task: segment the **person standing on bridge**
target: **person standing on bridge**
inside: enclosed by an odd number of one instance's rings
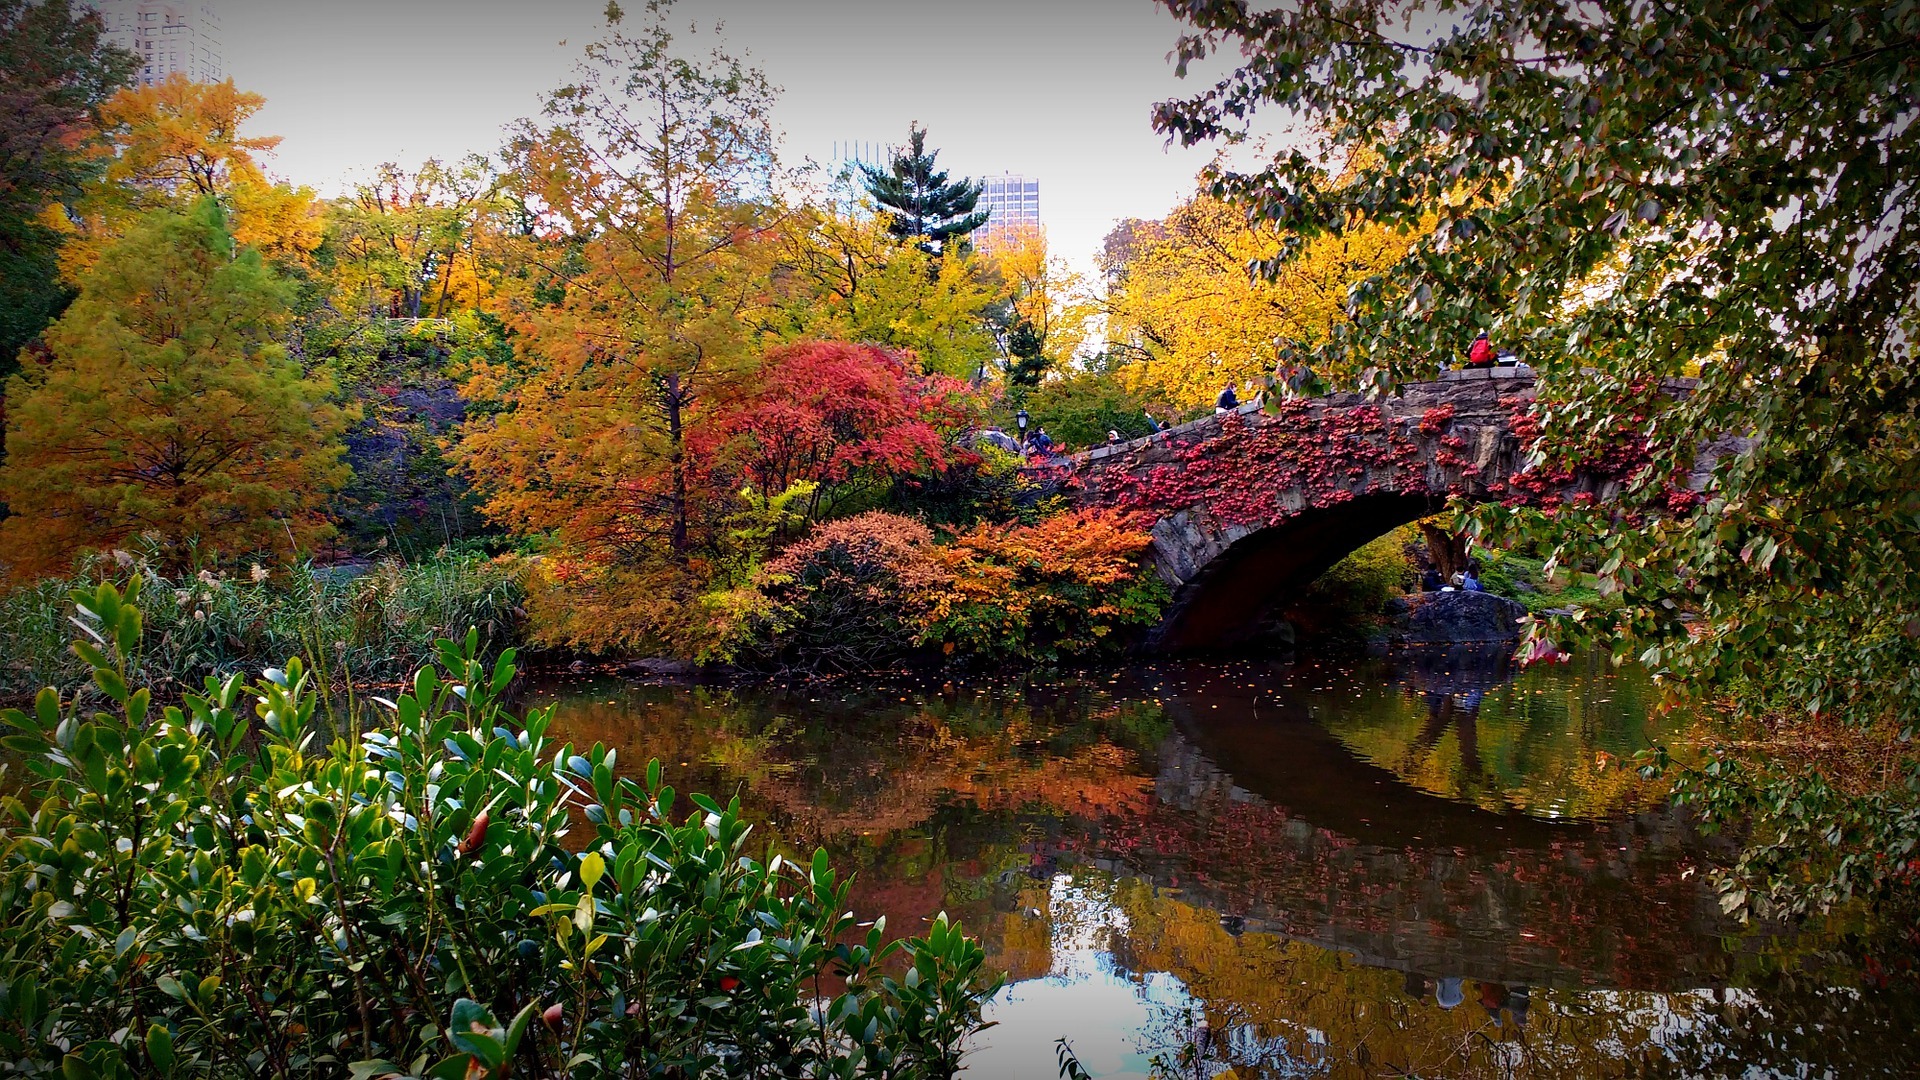
[[[1479,334],[1474,341],[1470,349],[1468,367],[1479,368],[1491,367],[1495,364],[1497,356],[1495,349],[1491,344],[1488,332],[1483,330]]]
[[[1216,401],[1216,416],[1238,409],[1239,405],[1235,383],[1229,379],[1224,385]]]

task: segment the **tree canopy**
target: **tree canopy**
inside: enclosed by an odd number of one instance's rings
[[[1317,350],[1320,359],[1380,387],[1428,374],[1482,328],[1519,351],[1544,379],[1544,452],[1598,429],[1638,433],[1652,453],[1626,495],[1653,513],[1489,514],[1487,526],[1536,538],[1601,571],[1602,589],[1623,599],[1616,647],[1697,688],[1731,692],[1743,710],[1790,726],[1837,721],[1877,731],[1891,754],[1920,715],[1920,376],[1910,348],[1920,310],[1920,102],[1920,8],[1907,4],[1557,2],[1387,4],[1376,0],[1310,0],[1256,12],[1236,0],[1164,0],[1192,28],[1176,50],[1180,68],[1225,52],[1239,65],[1209,90],[1156,107],[1156,127],[1184,144],[1254,137],[1257,116],[1284,110],[1323,133],[1320,145],[1295,145],[1242,170],[1221,164],[1209,173],[1210,192],[1287,234],[1279,251],[1256,268],[1279,274],[1324,238],[1376,223],[1405,226],[1439,215],[1391,271],[1353,290],[1350,320]],[[1744,775],[1765,798],[1734,803],[1785,844],[1755,847],[1726,896],[1733,908],[1805,908],[1885,885],[1885,869],[1915,841],[1920,775],[1912,766],[1868,770],[1881,779],[1848,795],[1829,762],[1746,761],[1730,752],[1713,776]],[[1669,483],[1714,435],[1731,440],[1701,498],[1673,500]],[[1698,376],[1697,392],[1648,413],[1638,389],[1666,376]]]
[[[907,144],[895,151],[889,169],[860,163],[866,189],[888,219],[890,232],[898,239],[924,241],[929,251],[944,251],[950,243],[961,240],[987,222],[990,213],[975,209],[983,190],[979,183],[966,179],[950,180],[947,172],[936,167],[938,151],[926,149],[926,130],[911,124]]]
[[[1377,225],[1315,240],[1270,276],[1248,275],[1248,264],[1276,257],[1285,242],[1269,228],[1251,223],[1241,209],[1199,193],[1157,223],[1123,223],[1108,240],[1107,344],[1124,379],[1189,408],[1211,402],[1225,379],[1241,382],[1269,375],[1283,359],[1307,352],[1328,341],[1344,319],[1349,291],[1395,264],[1409,248],[1413,237],[1396,229]]]
[[[218,204],[204,198],[187,212],[152,211],[105,251],[82,281],[80,296],[46,334],[52,362],[17,374],[8,385],[7,460],[0,472],[0,491],[12,515],[0,524],[0,556],[13,576],[60,572],[82,551],[150,542],[163,564],[180,568],[197,560],[252,555],[295,557],[332,532],[323,513],[327,497],[345,478],[335,437],[344,418],[324,400],[328,386],[304,377],[280,342],[288,296],[255,251],[234,248]]]
[[[18,350],[40,332],[71,295],[57,279],[57,255],[61,234],[43,216],[51,207],[74,201],[101,170],[96,109],[129,80],[137,62],[133,55],[105,44],[99,15],[77,9],[69,0],[0,0],[0,377],[11,371]]]

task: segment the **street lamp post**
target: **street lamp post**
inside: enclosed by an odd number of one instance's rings
[[[1024,447],[1026,440],[1026,431],[1029,421],[1029,413],[1023,408],[1017,412],[1015,417],[1017,427],[1019,434],[1019,441]]]

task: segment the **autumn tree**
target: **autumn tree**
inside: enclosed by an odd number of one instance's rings
[[[772,199],[773,139],[767,116],[773,94],[762,73],[719,51],[694,60],[679,52],[667,24],[671,4],[654,0],[641,26],[629,33],[620,9],[611,7],[607,37],[589,47],[577,81],[550,94],[541,118],[522,123],[511,144],[505,189],[529,211],[530,233],[504,283],[500,307],[518,336],[515,362],[482,368],[469,390],[498,410],[490,422],[470,425],[460,453],[496,520],[525,532],[554,532],[578,555],[635,566],[665,559],[684,568],[721,510],[704,486],[709,464],[690,454],[690,434],[704,405],[725,401],[755,364],[759,346],[750,318],[766,301],[774,232],[784,213]]]
[[[7,462],[0,470],[0,490],[12,514],[0,526],[0,554],[14,577],[58,573],[83,550],[150,542],[169,567],[249,555],[292,558],[331,533],[323,511],[327,497],[344,479],[335,437],[343,417],[324,400],[329,387],[304,377],[278,340],[285,326],[286,291],[253,250],[234,248],[218,204],[203,198],[185,212],[151,211],[105,251],[82,280],[80,296],[46,335],[52,362],[15,376],[8,385]]]
[[[1585,613],[1620,656],[1636,655],[1668,681],[1731,704],[1756,734],[1681,783],[1716,819],[1743,821],[1753,842],[1723,881],[1730,911],[1808,911],[1854,896],[1897,894],[1920,838],[1920,766],[1910,740],[1920,708],[1920,370],[1911,348],[1920,320],[1920,134],[1912,88],[1920,82],[1920,9],[1908,4],[1816,4],[1785,0],[1677,5],[1526,0],[1501,5],[1315,0],[1255,10],[1237,0],[1175,0],[1167,5],[1193,26],[1177,48],[1180,65],[1223,52],[1237,64],[1214,88],[1156,108],[1157,128],[1185,144],[1240,138],[1264,109],[1304,115],[1333,145],[1295,148],[1244,169],[1216,168],[1213,189],[1250,219],[1271,222],[1294,237],[1265,267],[1277,272],[1361,222],[1406,226],[1438,215],[1388,272],[1353,295],[1352,319],[1319,349],[1324,361],[1367,372],[1378,387],[1425,375],[1482,327],[1522,352],[1551,400],[1537,450],[1551,464],[1596,429],[1640,432],[1652,456],[1608,509],[1483,515],[1483,525],[1596,568],[1618,611]],[[1714,437],[1723,453],[1699,498],[1672,489]],[[1682,374],[1699,378],[1694,392],[1649,412],[1644,387]],[[1337,184],[1324,164],[1336,154],[1360,159],[1354,174]]]
[[[1000,289],[997,305],[989,313],[989,322],[994,334],[1003,379],[1008,386],[1033,387],[1049,371],[1067,367],[1084,342],[1095,310],[1084,278],[1049,250],[1044,233],[1038,230],[1021,230],[998,245],[986,259]]]
[[[244,135],[241,130],[265,104],[263,96],[239,90],[231,79],[216,83],[197,83],[176,72],[160,83],[123,89],[101,107],[101,117],[112,151],[104,176],[81,203],[82,232],[69,246],[63,262],[70,277],[76,277],[140,215],[159,208],[180,211],[201,198],[216,198],[226,211],[234,240],[285,268],[304,267],[323,239],[323,226],[313,192],[269,179],[258,159],[280,143],[279,137]]]
[[[988,317],[997,302],[1001,286],[980,259],[937,259],[915,246],[897,244],[883,219],[855,207],[826,202],[798,208],[781,235],[776,281],[781,283],[777,330],[785,337],[870,343],[913,354],[923,371],[965,379],[973,377],[996,352]]]
[[[942,253],[988,222],[988,212],[975,210],[983,188],[970,179],[950,180],[947,172],[936,167],[938,151],[926,149],[926,131],[915,124],[910,126],[908,143],[896,150],[887,169],[861,163],[859,167],[868,193],[886,217],[891,234],[899,240],[919,242],[928,253]]]
[[[901,354],[875,346],[827,342],[805,342],[775,349],[767,357],[748,395],[717,405],[714,431],[725,440],[724,454],[765,499],[799,484],[808,485],[803,516],[817,519],[849,501],[872,495],[899,477],[943,471],[948,461],[950,437],[973,418],[972,398],[964,384],[943,376],[924,376]]]
[[[18,350],[37,335],[72,296],[58,279],[57,262],[64,206],[73,204],[100,171],[98,107],[131,78],[137,59],[104,43],[100,18],[66,0],[0,0],[0,377],[12,370]]]
[[[1224,381],[1244,382],[1269,375],[1284,357],[1322,345],[1344,319],[1349,290],[1397,263],[1413,239],[1385,227],[1365,228],[1315,241],[1271,275],[1249,274],[1249,265],[1278,257],[1288,238],[1250,222],[1242,210],[1200,193],[1157,223],[1129,223],[1108,240],[1106,267],[1110,282],[1106,299],[1108,346],[1126,381],[1189,408],[1210,402]]]
[[[337,308],[396,318],[444,317],[455,309],[478,308],[481,298],[481,257],[477,242],[494,199],[495,182],[489,161],[477,154],[451,165],[432,158],[411,172],[391,162],[380,165],[372,178],[355,186],[349,195],[328,207],[328,256]]]

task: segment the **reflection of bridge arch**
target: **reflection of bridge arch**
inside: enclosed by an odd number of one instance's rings
[[[1305,698],[1263,682],[1256,692],[1243,677],[1196,680],[1168,693],[1164,704],[1176,730],[1159,751],[1153,806],[1144,822],[1106,819],[1103,869],[1144,877],[1192,902],[1232,917],[1237,928],[1349,953],[1363,964],[1436,978],[1454,976],[1505,984],[1656,989],[1724,985],[1732,972],[1720,950],[1674,947],[1717,937],[1727,926],[1700,875],[1682,876],[1701,843],[1676,811],[1648,813],[1611,824],[1547,821],[1517,812],[1499,812],[1420,791],[1387,769],[1362,759],[1307,714]],[[1407,683],[1426,691],[1469,690],[1500,682],[1499,668],[1471,668],[1458,686],[1443,672],[1408,672]],[[1143,838],[1137,855],[1127,849],[1135,834]]]
[[[1524,368],[1448,372],[1437,382],[1407,385],[1399,397],[1377,400],[1350,393],[1285,403],[1273,417],[1253,407],[1188,423],[1149,438],[1091,451],[1071,460],[1067,485],[1084,504],[1121,508],[1152,515],[1155,565],[1173,590],[1173,602],[1153,644],[1175,650],[1236,644],[1257,633],[1262,617],[1280,601],[1368,541],[1437,510],[1452,496],[1478,500],[1588,496],[1604,501],[1616,497],[1619,480],[1584,475],[1539,491],[1540,476],[1529,474],[1513,418],[1533,400],[1534,379]],[[1718,450],[1707,449],[1689,482],[1700,487]],[[1676,383],[1668,392],[1687,393],[1690,386]]]
[[[1202,686],[1166,700],[1167,715],[1181,731],[1184,749],[1217,773],[1206,784],[1229,783],[1235,792],[1288,808],[1288,813],[1362,843],[1396,847],[1413,844],[1476,851],[1547,846],[1572,834],[1570,824],[1545,821],[1519,812],[1501,813],[1421,791],[1387,768],[1364,760],[1317,722],[1290,695],[1267,693],[1251,708],[1244,691]],[[1160,795],[1178,805],[1182,800],[1167,787],[1168,775],[1163,761]]]

